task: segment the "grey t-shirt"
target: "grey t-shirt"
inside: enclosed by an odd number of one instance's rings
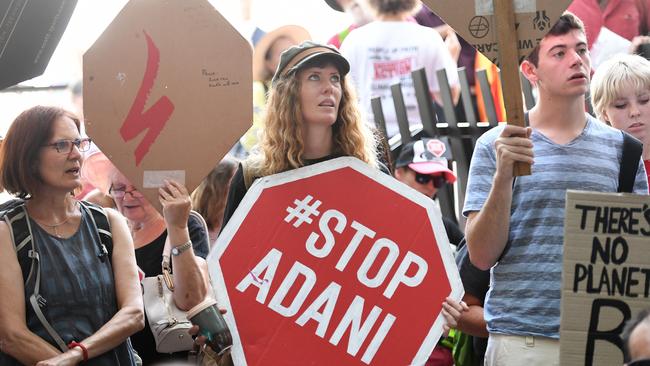
[[[508,245],[508,250],[491,272],[491,286],[486,298],[485,315],[489,332],[519,335],[534,335],[559,338],[561,283],[565,194],[568,189],[604,192],[616,192],[621,161],[623,138],[621,131],[612,128],[588,115],[587,123],[582,133],[572,141],[564,145],[557,144],[535,130],[531,136],[534,146],[535,162],[532,167],[532,175],[517,178],[514,182]],[[489,193],[496,168],[494,142],[503,130],[503,125],[486,132],[477,142],[470,168],[464,215],[481,210]],[[648,188],[644,165],[640,162],[634,188],[634,193],[647,194]]]

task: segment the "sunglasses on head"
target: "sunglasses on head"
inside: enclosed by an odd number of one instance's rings
[[[446,178],[442,175],[435,175],[435,176],[418,173],[416,171],[416,175],[415,179],[417,183],[424,185],[428,184],[431,181],[433,181],[433,186],[436,188],[440,188],[446,184]]]

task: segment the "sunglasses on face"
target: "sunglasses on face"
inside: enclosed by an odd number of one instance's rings
[[[76,139],[72,140],[66,139],[60,140],[43,146],[48,147],[54,147],[58,153],[64,153],[69,154],[72,150],[75,145],[80,152],[85,152],[89,150],[92,140],[89,138],[84,138],[80,139]]]
[[[417,183],[424,185],[428,184],[431,181],[433,181],[433,185],[436,189],[440,188],[446,184],[446,178],[442,175],[438,175],[434,176],[418,173],[416,173],[415,179]]]
[[[109,193],[116,199],[123,199],[127,193],[131,194],[132,197],[137,199],[145,197],[143,195],[143,194],[138,191],[134,188],[128,191],[126,186],[117,187],[111,186],[109,190]]]

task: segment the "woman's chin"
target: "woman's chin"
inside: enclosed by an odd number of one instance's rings
[[[123,207],[121,212],[123,216],[127,218],[129,221],[136,222],[140,222],[144,221],[145,215],[144,216],[144,211],[141,206],[129,207],[124,206],[126,207]]]

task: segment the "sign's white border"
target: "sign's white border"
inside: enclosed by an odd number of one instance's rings
[[[388,175],[369,166],[360,160],[352,157],[341,157],[301,168],[261,178],[254,182],[220,235],[208,258],[209,269],[212,283],[219,305],[228,310],[225,317],[233,338],[232,354],[235,365],[248,365],[246,360],[224,280],[221,268],[218,262],[249,211],[265,189],[285,184],[297,180],[314,176],[344,168],[351,168],[412,201],[426,210],[433,229],[441,256],[452,290],[449,296],[459,302],[464,294],[464,291],[449,242],[442,221],[440,210],[434,201]],[[443,315],[439,314],[433,323],[427,335],[422,341],[420,348],[411,361],[411,365],[424,365],[442,333],[444,321]]]

